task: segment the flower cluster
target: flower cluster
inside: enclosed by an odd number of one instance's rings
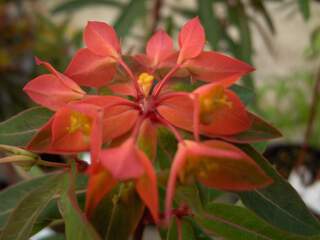
[[[39,76],[29,82],[24,89],[33,101],[55,112],[49,121],[40,129],[27,146],[31,151],[64,154],[74,154],[87,151],[91,152],[91,162],[88,172],[89,178],[86,202],[86,212],[90,215],[105,195],[120,182],[132,182],[138,194],[149,210],[156,223],[159,221],[157,174],[155,163],[157,143],[157,130],[161,125],[171,131],[178,141],[178,149],[171,165],[166,198],[166,216],[170,217],[175,188],[177,181],[184,183],[198,181],[206,186],[226,190],[248,190],[263,187],[271,183],[271,180],[248,155],[232,144],[221,139],[232,141],[234,135],[247,131],[251,127],[253,119],[238,96],[229,88],[242,76],[252,71],[252,67],[238,60],[213,51],[204,51],[205,33],[197,17],[184,24],[179,34],[179,50],[174,49],[172,39],[162,30],[156,32],[147,43],[145,53],[132,56],[122,55],[119,40],[113,28],[106,23],[98,22],[89,22],[84,31],[85,48],[79,50],[63,73],[57,71],[49,63],[36,59],[37,63],[45,66],[50,73]],[[191,92],[175,90],[176,82],[190,83],[191,79],[199,87]],[[184,138],[180,131],[192,132],[194,140]],[[90,91],[86,92],[79,86],[90,87]]]

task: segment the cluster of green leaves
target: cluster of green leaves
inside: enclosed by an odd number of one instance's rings
[[[143,230],[145,226],[141,219],[148,219],[144,206],[130,183],[121,184],[105,197],[89,220],[84,215],[82,211],[85,199],[86,179],[82,174],[77,174],[74,167],[68,171],[51,173],[19,183],[6,189],[0,193],[0,240],[27,240],[32,235],[48,226],[56,230],[56,237],[51,239],[85,240],[114,239],[127,239],[133,234]],[[200,185],[180,185],[177,189],[175,200],[175,205],[187,204],[193,215],[173,220],[168,230],[160,229],[162,239],[177,239],[176,223],[182,223],[182,229],[183,239],[211,239],[220,238],[234,240],[242,239],[251,240],[261,239],[280,240],[315,240],[320,238],[320,224],[311,214],[299,196],[289,184],[280,177],[264,157],[250,145],[242,144],[239,145],[275,182],[267,188],[250,192],[234,193],[236,197],[230,198],[230,193],[207,189]],[[20,146],[25,144],[53,113],[41,108],[32,108],[0,124],[0,144],[6,144]],[[159,181],[160,200],[163,200],[168,167],[176,150],[176,140],[166,129],[159,129],[159,144],[157,156],[157,166]],[[235,86],[233,90],[237,92],[243,101],[247,104],[253,96],[251,91],[241,86]],[[260,131],[270,132],[271,128],[261,123]],[[60,225],[65,225],[65,231],[58,230]],[[222,202],[221,199],[230,199]]]

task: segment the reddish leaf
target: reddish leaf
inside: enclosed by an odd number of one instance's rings
[[[29,96],[33,101],[39,104],[52,110],[55,110],[60,108],[72,101],[79,100],[86,94],[82,91],[76,91],[73,89],[71,89],[67,86],[59,79],[55,76],[51,74],[44,74],[37,77],[27,83],[23,89]]]
[[[106,57],[107,56],[112,57],[116,59],[119,57],[120,49],[120,44],[115,31],[111,26],[103,22],[89,21],[85,29],[84,34],[84,39],[86,44],[90,51],[91,51],[97,55]]]
[[[152,62],[151,66],[156,67],[173,53],[173,44],[172,40],[168,34],[162,30],[159,30],[151,37],[147,44],[146,51],[147,56]]]
[[[248,115],[246,111],[245,105],[241,102],[240,98],[233,92],[222,85],[213,83],[214,84],[208,84],[198,88],[194,92],[194,94],[198,94],[200,103],[200,124],[199,128],[201,134],[214,136],[221,135],[229,135],[245,131],[249,128],[251,124],[251,120]]]
[[[84,86],[95,87],[100,87],[105,86],[111,81],[113,77],[116,72],[116,65],[114,59],[110,57],[100,56],[93,53],[87,48],[83,48],[78,51],[77,52],[68,66],[65,72],[66,75],[73,79],[79,84]]]
[[[133,138],[130,138],[121,145],[119,147],[111,148],[102,151],[100,160],[102,165],[105,169],[111,173],[112,177],[118,181],[136,180],[136,188],[141,198],[149,209],[156,222],[158,219],[158,196],[157,189],[156,176],[152,165],[150,161],[142,151],[136,146]]]
[[[179,41],[180,51],[177,63],[180,64],[184,62],[184,61],[195,57],[199,55],[202,51],[204,47],[205,43],[205,34],[204,29],[201,24],[198,17],[196,17],[186,23],[182,28],[179,34]]]
[[[170,212],[173,197],[178,177],[181,183],[189,183],[191,180],[196,179],[203,184],[209,187],[224,190],[240,191],[249,190],[265,187],[272,183],[272,179],[264,173],[262,169],[256,164],[257,163],[241,150],[231,144],[221,141],[212,140],[201,143],[189,141],[185,141],[185,144],[180,143],[173,163],[170,172],[168,183],[166,201],[166,216],[168,220]]]
[[[130,139],[126,140],[123,144],[118,147],[106,149],[101,152],[100,160],[103,167],[107,169],[112,175],[116,179],[121,181],[126,180],[138,178],[143,175],[144,171],[143,165],[141,163],[139,151],[135,145],[134,140],[130,138]]]
[[[243,132],[233,135],[228,136],[224,136],[220,137],[228,141],[240,143],[249,143],[260,142],[282,137],[282,134],[274,127],[270,124],[263,120],[255,114],[248,112],[249,116],[252,120],[250,121],[252,122],[250,128]]]
[[[178,96],[169,98],[163,101],[162,102],[157,108],[157,110],[161,115],[163,117],[167,120],[172,124],[183,129],[185,129],[191,131],[193,128],[193,100],[189,97],[185,95],[186,96]]]
[[[109,172],[104,169],[101,165],[102,164],[94,163],[95,164],[91,167],[89,175],[90,174],[88,185],[88,189],[86,193],[86,205],[85,209],[87,216],[91,216],[94,210],[105,195],[115,186],[117,182],[115,180],[110,174]]]
[[[158,216],[159,207],[158,198],[157,181],[156,172],[155,174],[154,168],[149,159],[145,156],[143,152],[139,152],[141,164],[143,165],[145,172],[145,174],[139,178],[136,182],[136,188],[139,195],[150,211],[152,216],[156,223],[159,221],[159,214]]]
[[[135,97],[136,96],[136,92],[135,89],[131,83],[114,83],[116,84],[112,84],[108,85],[108,88],[115,94],[117,94],[127,96],[131,96]]]
[[[153,122],[149,119],[145,119],[147,120],[144,120],[140,128],[138,139],[138,144],[140,149],[147,155],[150,160],[154,160],[156,156],[157,150],[157,128]]]
[[[244,75],[252,71],[255,71],[253,67],[243,62],[236,59],[216,52],[211,51],[209,52],[203,52],[198,56],[186,62],[185,67],[189,70],[191,74],[194,79],[202,80],[208,82],[212,82],[221,81],[231,77],[236,81],[239,77]],[[233,83],[231,80],[229,83]]]

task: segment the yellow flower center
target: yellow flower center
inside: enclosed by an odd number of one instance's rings
[[[180,171],[179,176],[179,178],[182,183],[191,184],[197,179],[195,178],[207,178],[211,172],[216,170],[220,167],[211,159],[207,159],[202,157],[201,161],[195,157],[193,157],[187,159],[182,171]]]
[[[149,74],[145,72],[144,72],[140,74],[138,78],[138,83],[145,96],[147,96],[149,93],[150,89],[151,89],[154,78],[154,76]]]
[[[69,125],[67,128],[67,129],[69,133],[73,133],[77,131],[81,131],[84,135],[90,135],[91,131],[92,124],[92,120],[87,116],[79,112],[72,112],[70,116],[70,120]]]
[[[232,108],[232,103],[229,99],[225,92],[225,90],[223,86],[215,86],[211,91],[204,95],[200,97],[200,119],[201,123],[206,124],[207,124],[211,123],[214,117],[214,113],[218,110],[225,107]]]

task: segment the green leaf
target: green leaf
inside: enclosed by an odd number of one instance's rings
[[[118,1],[106,0],[89,0],[91,1],[83,0],[68,0],[70,1],[65,1],[60,4],[59,4],[53,8],[51,12],[54,14],[65,12],[70,12],[79,10],[82,8],[90,6],[100,5],[104,5],[107,7],[121,7],[124,5]]]
[[[253,102],[255,98],[255,94],[253,90],[249,88],[239,85],[232,85],[230,89],[236,93],[240,98],[243,104],[244,103],[246,106]]]
[[[38,218],[33,228],[33,233],[36,233],[56,220],[60,220],[63,218],[62,217],[58,208],[57,198],[55,198],[51,200],[51,201]],[[78,175],[77,177],[76,188],[76,193],[77,197],[80,207],[83,207],[85,202],[85,192],[87,185],[86,176],[82,175]]]
[[[50,174],[19,183],[10,187],[9,187],[4,190],[0,192],[0,229],[2,229],[8,218],[20,201],[21,202],[29,193],[42,186],[42,184],[43,184],[52,179],[56,179],[56,174]]]
[[[144,16],[146,11],[145,6],[146,1],[144,0],[131,0],[126,7],[122,8],[122,12],[121,13],[117,19],[114,24],[114,27],[119,37],[122,38],[126,36],[130,31],[136,20],[140,17]]]
[[[52,115],[52,112],[44,108],[40,107],[35,107],[26,110],[10,118],[5,121],[0,123],[0,144],[4,144],[18,146],[25,146],[31,139],[38,129],[44,125],[49,119]]]
[[[21,200],[17,206],[10,215],[10,216],[1,233],[0,238],[2,240],[28,240],[31,234],[33,226],[41,213],[49,203],[54,196],[59,192],[64,175],[60,174],[53,177],[49,179],[39,186],[33,190],[28,192],[28,194]]]
[[[218,49],[218,44],[220,39],[221,31],[221,27],[219,21],[215,15],[215,13],[212,6],[212,0],[199,0],[198,3],[198,10],[199,16],[203,25],[205,29],[207,39],[213,49]]]
[[[63,217],[65,221],[65,225],[66,239],[71,240],[77,239],[78,240],[99,240],[101,239],[87,219],[84,215],[79,206],[77,200],[75,193],[75,178],[74,173],[69,172],[69,174],[66,174],[63,185],[63,191],[59,200],[58,201],[59,208]]]
[[[223,237],[223,239],[234,240],[296,240],[311,239],[309,238],[305,238],[302,236],[298,236],[278,229],[270,225],[262,219],[258,217],[252,212],[246,208],[235,206],[223,204],[214,203],[207,206],[205,214],[197,215],[195,216],[195,220],[204,231],[208,233],[208,232],[216,236]]]
[[[157,132],[158,134],[157,159],[157,163],[160,169],[169,169],[171,165],[172,160],[177,149],[177,141],[173,134],[167,129],[163,127],[159,127]]]
[[[251,5],[255,10],[261,14],[269,28],[270,31],[274,34],[276,31],[271,17],[266,7],[265,6],[265,2],[264,4],[263,0],[250,0]]]
[[[239,145],[239,147],[255,160],[258,165],[274,180],[274,183],[266,188],[249,192],[238,193],[244,205],[252,210],[261,217],[273,225],[293,233],[305,235],[313,235],[320,234],[320,224],[310,212],[298,194],[288,182],[281,178],[264,157],[262,156],[249,145]]]
[[[119,240],[128,239],[132,235],[138,224],[142,216],[144,210],[144,206],[139,197],[132,183],[123,183],[116,187],[112,192],[108,193],[105,197],[100,203],[95,210],[93,214],[92,219],[93,224],[102,237],[103,235],[105,240]]]
[[[252,122],[251,127],[247,130],[238,134],[230,136],[226,136],[222,137],[224,139],[233,142],[243,143],[247,143],[260,142],[273,139],[278,138],[282,136],[280,132],[270,124],[263,120],[255,114],[248,112],[252,119]]]
[[[310,16],[310,0],[297,0],[298,2],[299,7],[301,12],[302,13],[305,20],[308,20]]]
[[[198,213],[203,211],[203,207],[199,191],[196,185],[194,184],[192,185],[181,185],[177,186],[175,196],[175,202],[180,203],[185,203],[190,207],[193,212],[198,212]]]
[[[195,240],[199,238],[196,238],[192,223],[185,218],[181,220],[180,220],[182,225],[181,228],[181,239]],[[167,231],[167,233],[166,240],[176,240],[180,238],[178,238],[177,223],[177,219],[173,219]]]

